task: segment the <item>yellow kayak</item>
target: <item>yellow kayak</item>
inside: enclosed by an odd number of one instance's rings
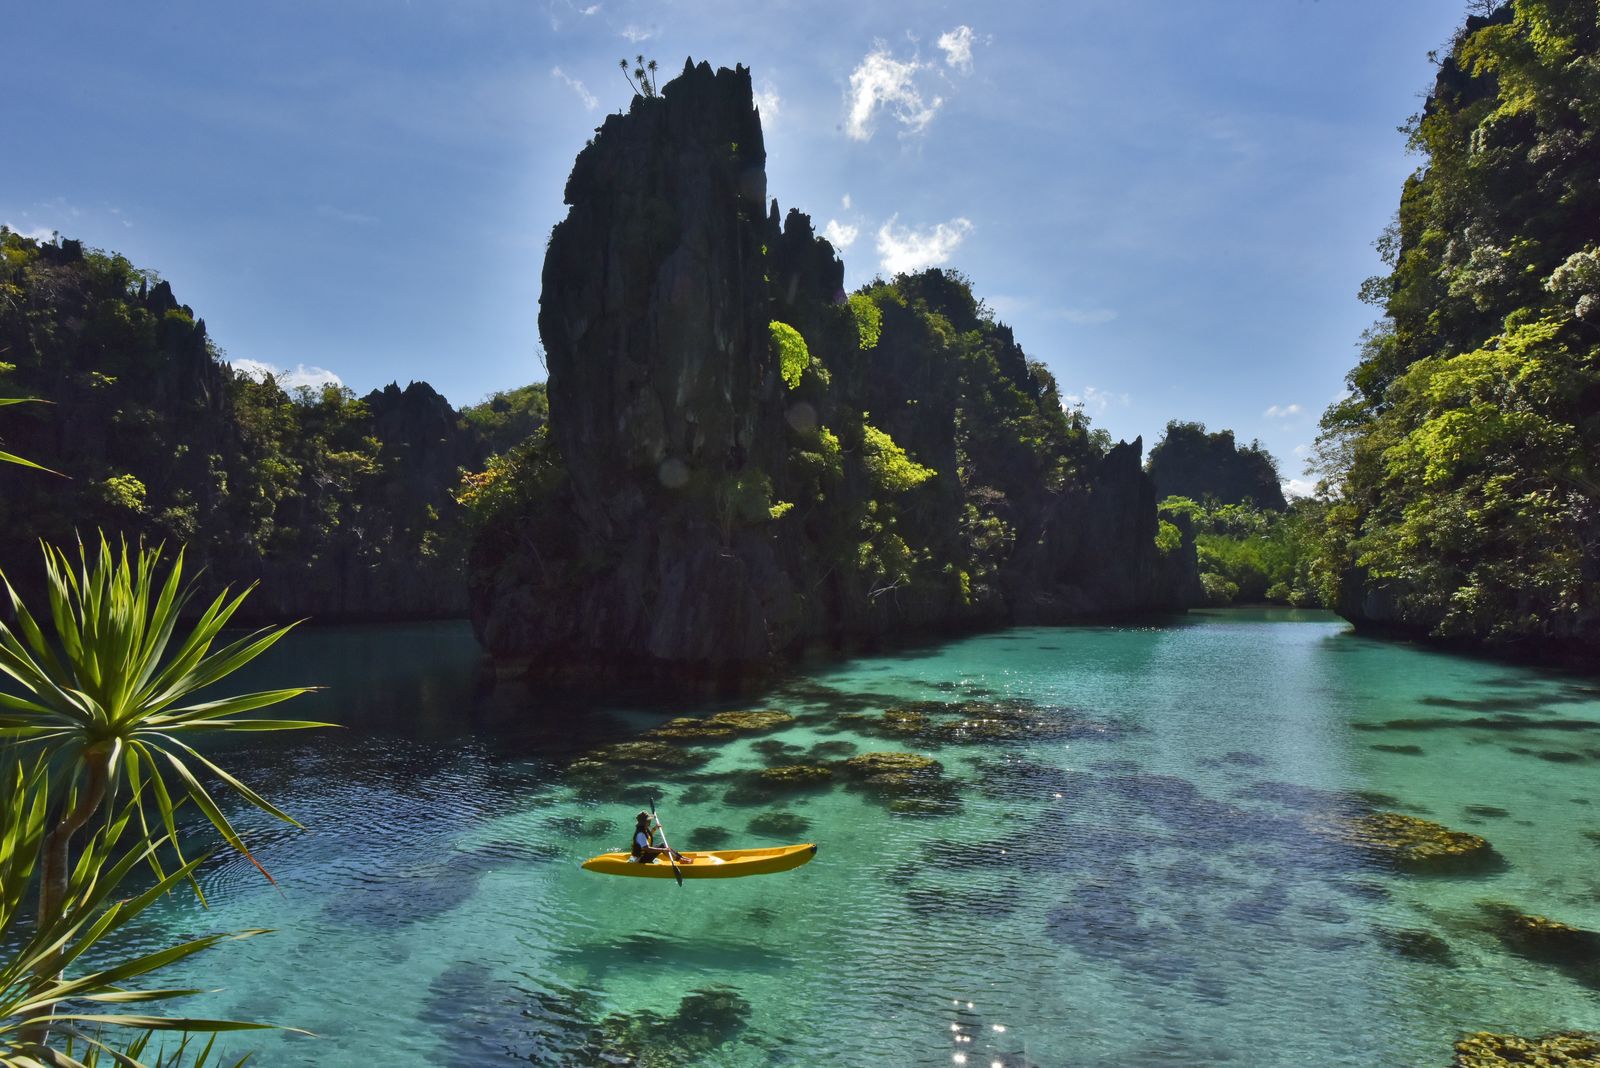
[[[798,844],[770,848],[709,851],[683,851],[683,856],[692,859],[692,863],[679,863],[678,868],[684,878],[732,878],[781,872],[798,867],[808,862],[816,855],[816,844]],[[604,874],[654,878],[674,878],[673,865],[663,858],[650,863],[635,863],[627,852],[614,852],[600,855],[583,862],[582,869]]]

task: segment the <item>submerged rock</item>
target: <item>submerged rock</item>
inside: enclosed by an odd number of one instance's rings
[[[1535,1038],[1525,1038],[1517,1035],[1482,1032],[1471,1034],[1456,1042],[1452,1068],[1513,1068],[1536,1065],[1546,1068],[1600,1068],[1600,1037],[1575,1031],[1549,1034]]]
[[[725,741],[733,738],[736,733],[732,727],[714,726],[704,719],[689,717],[677,717],[648,732],[653,738],[690,743],[710,741]]]
[[[1600,990],[1600,933],[1572,926],[1543,916],[1523,913],[1510,905],[1494,902],[1480,906],[1489,918],[1494,933],[1509,950],[1527,959],[1553,965],[1577,981]]]
[[[781,710],[757,710],[753,711],[727,711],[714,714],[707,721],[711,726],[730,729],[740,733],[759,733],[778,729],[794,724],[794,716]]]
[[[750,833],[758,836],[777,839],[791,843],[803,836],[810,829],[810,821],[799,815],[787,812],[769,812],[753,818],[747,826]]]
[[[893,752],[872,752],[849,758],[842,766],[846,774],[857,784],[871,793],[890,795],[901,795],[915,793],[933,786],[941,781],[943,768],[939,762],[931,758],[914,754]]]
[[[1422,929],[1401,929],[1379,928],[1375,933],[1379,944],[1398,956],[1408,959],[1430,964],[1449,967],[1455,965],[1455,956],[1447,941],[1433,932]]]
[[[751,1011],[748,1001],[730,987],[716,986],[696,990],[683,997],[676,1011],[669,1018],[648,1010],[610,1015],[599,1023],[592,1045],[595,1063],[643,1068],[666,1068],[687,1063],[697,1063],[721,1046],[735,1039],[748,1023]]]
[[[720,826],[706,826],[695,828],[689,832],[688,845],[683,848],[705,850],[713,850],[721,848],[729,842],[732,836],[728,829]]]
[[[1372,812],[1350,817],[1336,816],[1320,825],[1319,829],[1337,840],[1356,847],[1376,859],[1403,871],[1414,873],[1466,873],[1490,870],[1502,863],[1491,845],[1480,836],[1454,830],[1423,818],[1392,812]]]
[[[830,785],[834,777],[832,769],[824,766],[804,764],[795,764],[764,769],[759,775],[761,785],[770,789],[785,791],[811,789]]]
[[[926,701],[888,709],[876,716],[864,713],[851,713],[838,717],[838,725],[878,737],[911,739],[927,745],[980,745],[1012,742],[1120,737],[1127,732],[1121,725],[1093,720],[1068,709],[1043,707],[1030,701],[1013,699],[1000,701],[970,700],[953,703]]]
[[[643,739],[611,744],[592,751],[587,761],[620,768],[648,768],[665,769],[696,765],[706,763],[706,757],[657,740]]]
[[[850,758],[840,765],[845,777],[853,787],[884,802],[891,810],[903,814],[925,815],[948,814],[960,806],[957,790],[943,777],[943,765],[930,757],[900,752],[870,752]]]
[[[704,718],[688,717],[675,718],[648,732],[645,737],[689,744],[707,742],[724,742],[741,735],[764,733],[794,724],[794,717],[789,713],[777,710],[754,711],[725,711]]]

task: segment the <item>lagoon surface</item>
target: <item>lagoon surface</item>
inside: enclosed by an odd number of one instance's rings
[[[318,1036],[252,1035],[229,1046],[263,1065],[476,1065],[504,1060],[556,1065],[645,1064],[1445,1066],[1461,1032],[1600,1029],[1600,994],[1575,975],[1513,955],[1493,933],[1484,901],[1582,926],[1600,929],[1600,688],[1593,682],[1358,637],[1327,612],[1229,610],[1194,613],[1164,626],[1017,629],[807,669],[750,703],[648,709],[583,709],[479,686],[479,651],[464,623],[303,630],[252,668],[246,686],[318,683],[327,690],[284,707],[345,729],[248,739],[222,746],[228,766],[307,825],[304,833],[240,812],[278,889],[237,856],[217,858],[203,873],[209,911],[186,896],[171,900],[139,934],[153,941],[212,931],[267,927],[274,932],[203,954],[189,977],[209,989],[196,1011],[294,1025]],[[634,814],[653,790],[674,846],[820,843],[814,862],[781,876],[686,883],[601,877],[578,869],[584,857],[625,846]],[[1424,817],[1489,838],[1505,865],[1488,875],[1426,876],[1390,873],[1318,829],[1342,812],[1368,805]],[[737,708],[779,708],[797,719],[781,731],[686,750],[685,765],[613,780],[566,770],[589,749],[632,738],[670,718]],[[887,750],[925,753],[943,766],[937,790],[900,803],[846,783],[767,800],[749,787],[761,768]],[[1025,711],[1022,737],[984,738],[958,728],[895,738],[872,733],[884,710],[924,702],[930,725],[956,724],[990,706]]]

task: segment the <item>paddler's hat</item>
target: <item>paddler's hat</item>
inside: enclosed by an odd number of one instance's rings
[[[637,815],[636,822],[647,822],[651,817],[651,813],[647,811],[640,811]]]

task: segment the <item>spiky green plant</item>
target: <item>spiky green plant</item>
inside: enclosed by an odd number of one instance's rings
[[[249,592],[219,594],[181,636],[179,621],[195,592],[182,582],[182,551],[161,578],[162,549],[114,552],[102,535],[94,553],[79,545],[76,562],[62,549],[43,547],[52,637],[48,637],[1,571],[15,617],[14,625],[0,624],[0,672],[11,679],[13,693],[0,692],[0,740],[49,763],[50,775],[71,795],[45,836],[40,877],[40,916],[49,916],[66,887],[69,840],[101,809],[114,807],[124,777],[143,838],[153,841],[159,829],[182,865],[186,865],[177,831],[174,798],[191,800],[231,846],[255,862],[236,830],[195,773],[197,769],[215,776],[252,806],[299,827],[297,822],[184,740],[219,731],[283,730],[327,726],[313,721],[253,718],[242,715],[308,692],[303,686],[196,701],[196,693],[222,680],[275,645],[293,626],[260,629],[212,651],[214,644]],[[164,877],[157,851],[148,852],[158,877]]]
[[[59,473],[22,457],[0,450],[0,463],[10,463],[54,474]],[[0,397],[0,407],[24,403],[37,403],[37,398],[22,398]]]
[[[204,858],[185,862],[136,896],[117,900],[116,893],[130,872],[161,848],[164,839],[137,834],[131,847],[119,847],[136,813],[131,801],[90,835],[52,910],[26,930],[20,924],[24,894],[48,838],[51,785],[44,756],[23,756],[15,742],[0,743],[0,945],[8,948],[0,958],[0,1068],[83,1068],[107,1061],[129,1068],[139,1068],[153,1032],[179,1032],[175,1055],[184,1057],[192,1034],[260,1029],[270,1025],[157,1014],[150,1007],[198,992],[188,989],[128,984],[226,941],[255,936],[259,931],[212,935],[98,966],[68,979],[63,972],[88,955],[103,956],[108,939],[191,874]],[[158,1064],[178,1064],[165,1045],[158,1050]],[[212,1056],[209,1042],[194,1064]]]

